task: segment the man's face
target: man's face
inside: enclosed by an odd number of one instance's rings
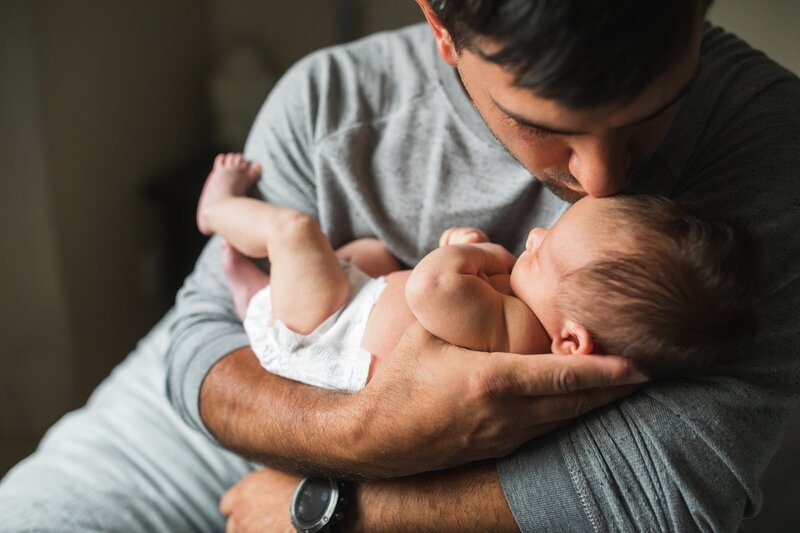
[[[626,103],[582,110],[569,109],[552,100],[541,98],[529,90],[514,87],[512,75],[503,67],[488,61],[466,48],[457,53],[456,66],[464,86],[475,106],[494,135],[519,162],[561,198],[573,202],[587,195],[598,197],[611,195],[621,191],[632,173],[652,155],[663,141],[676,114],[683,96],[691,85],[697,68],[702,31],[699,20],[684,54],[674,66],[659,76],[635,99]],[[480,43],[482,51],[492,51],[492,43]]]

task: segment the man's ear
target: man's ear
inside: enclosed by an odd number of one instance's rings
[[[553,354],[570,355],[577,354],[581,355],[592,354],[595,347],[591,336],[587,329],[574,321],[569,319],[565,319],[559,330],[558,335],[553,338],[551,349]]]
[[[435,13],[426,0],[416,0],[426,18],[429,25],[433,31],[438,50],[440,55],[447,64],[454,68],[457,64],[458,56],[455,45],[449,33],[442,23],[437,14]]]

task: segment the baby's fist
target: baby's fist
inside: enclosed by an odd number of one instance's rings
[[[439,245],[441,247],[456,244],[473,244],[490,242],[488,237],[481,229],[466,227],[451,227],[444,231],[440,238]]]

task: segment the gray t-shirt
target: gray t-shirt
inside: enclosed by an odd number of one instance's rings
[[[698,203],[710,212],[745,218],[763,242],[766,273],[759,310],[760,332],[755,340],[726,348],[726,361],[707,370],[649,385],[627,399],[597,411],[552,434],[533,441],[496,464],[506,496],[521,530],[731,530],[761,507],[758,479],[777,448],[800,391],[800,279],[800,208],[800,80],[728,33],[706,26],[699,75],[661,149],[637,174],[631,192],[657,193]],[[411,266],[436,246],[439,234],[450,225],[480,226],[495,241],[518,253],[531,226],[552,224],[567,207],[546,190],[499,145],[467,98],[454,72],[439,59],[428,27],[418,25],[314,53],[294,66],[273,90],[255,122],[244,152],[264,167],[260,188],[267,201],[313,214],[336,246],[358,237],[377,236],[404,262]],[[200,385],[211,366],[225,354],[249,343],[236,316],[220,266],[217,245],[210,243],[179,295],[169,363],[168,387],[172,404],[188,423],[208,434],[197,411]]]

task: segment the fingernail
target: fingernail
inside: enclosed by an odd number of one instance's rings
[[[639,370],[635,369],[630,372],[629,377],[628,384],[635,384],[648,382],[650,380],[649,376],[648,376]]]

